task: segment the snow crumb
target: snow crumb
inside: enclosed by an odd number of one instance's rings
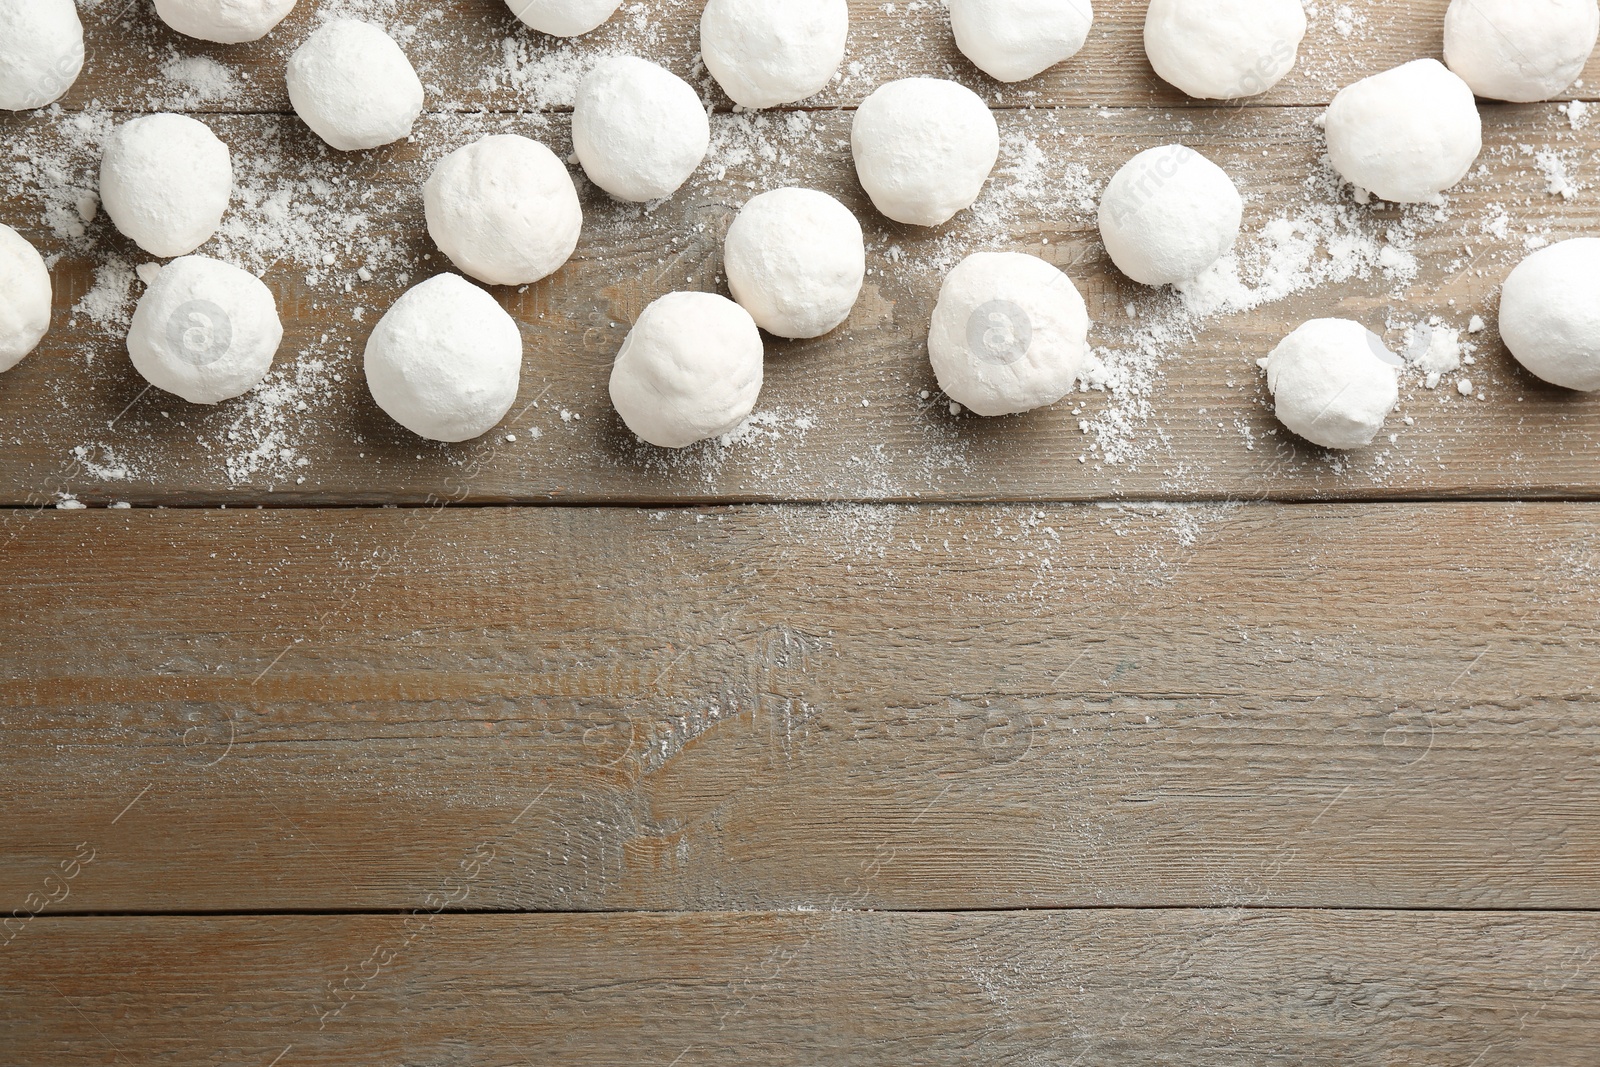
[[[1546,183],[1546,192],[1569,200],[1576,196],[1581,187],[1569,175],[1567,161],[1555,151],[1543,151],[1536,154],[1535,161]]]
[[[1408,329],[1403,357],[1411,368],[1425,375],[1425,386],[1429,389],[1436,389],[1443,376],[1460,368],[1462,360],[1462,348],[1459,331],[1443,325],[1420,323]]]

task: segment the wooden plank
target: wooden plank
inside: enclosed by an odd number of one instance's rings
[[[419,907],[485,841],[496,858],[455,906],[510,909],[965,908],[1081,906],[1600,907],[1600,704],[1596,691],[1600,508],[1577,505],[1195,508],[765,508],[647,513],[621,509],[10,512],[0,562],[0,704],[0,767],[7,817],[0,826],[0,900],[23,898],[82,842],[97,858],[51,912]]]
[[[1304,1063],[1433,1067],[1520,1063],[1589,1067],[1600,1036],[1600,920],[1590,913],[1506,913],[1098,911],[1065,913],[506,916],[36,919],[0,954],[1,1040],[17,1063],[426,1065],[571,1064],[870,1064],[1179,1063],[1209,1067]]]
[[[794,500],[1590,497],[1600,494],[1600,400],[1542,386],[1516,367],[1491,330],[1475,336],[1477,401],[1408,373],[1401,408],[1376,446],[1342,459],[1298,443],[1276,426],[1255,361],[1303,319],[1334,313],[1360,319],[1402,348],[1409,328],[1432,317],[1463,330],[1475,314],[1493,323],[1497,286],[1534,240],[1555,240],[1600,228],[1594,195],[1551,196],[1532,152],[1552,150],[1583,180],[1600,156],[1600,125],[1574,130],[1565,116],[1548,106],[1491,109],[1485,164],[1441,213],[1357,208],[1324,176],[1321,137],[1304,108],[1173,113],[1143,110],[1007,113],[1005,163],[977,211],[931,235],[889,225],[872,211],[852,176],[845,114],[762,121],[720,118],[716,159],[679,197],[649,213],[586,192],[587,232],[577,258],[549,282],[499,293],[529,342],[521,400],[501,433],[459,448],[429,445],[397,428],[369,401],[358,358],[372,324],[404,286],[440,269],[422,221],[417,188],[435,158],[484,130],[530,130],[531,119],[431,118],[415,143],[357,159],[312,151],[294,120],[252,115],[217,120],[248,172],[227,231],[206,249],[263,271],[279,298],[289,333],[275,378],[256,394],[213,410],[145,390],[122,349],[138,254],[100,218],[82,239],[51,233],[94,186],[93,127],[68,148],[54,123],[13,118],[13,175],[29,180],[5,213],[59,260],[57,325],[46,346],[0,380],[0,502],[40,504],[71,493],[86,501],[150,503],[607,502]],[[670,454],[638,445],[609,408],[607,369],[631,322],[650,299],[677,288],[720,288],[720,234],[750,193],[789,182],[827,188],[857,210],[869,230],[871,278],[851,323],[817,343],[772,343],[759,420],[734,442]],[[951,415],[925,359],[926,324],[944,271],[971,250],[999,247],[1036,252],[1069,270],[1087,296],[1112,386],[1026,416],[996,421]],[[1250,199],[1242,254],[1249,272],[1284,296],[1255,307],[1194,318],[1175,294],[1133,288],[1107,262],[1092,221],[1096,190],[1125,159],[1176,134],[1229,166]],[[564,119],[531,130],[566,152]],[[37,162],[71,159],[66,183],[48,178]],[[1337,276],[1335,251],[1353,276]]]
[[[644,0],[630,4],[601,31],[574,42],[562,42],[530,32],[511,16],[503,0],[393,0],[366,8],[403,40],[429,91],[429,107],[441,110],[510,110],[569,105],[576,73],[595,55],[639,53],[694,81],[711,103],[725,110],[731,104],[697,63],[700,0]],[[1024,84],[1006,87],[977,71],[956,49],[942,4],[920,0],[908,3],[851,0],[852,32],[845,68],[837,84],[806,104],[817,107],[853,106],[882,82],[908,76],[955,77],[999,106],[1210,106],[1189,99],[1156,78],[1144,55],[1142,30],[1146,4],[1140,0],[1097,0],[1095,29],[1080,56]],[[262,43],[220,47],[184,38],[160,24],[149,5],[106,2],[84,13],[90,51],[85,74],[62,103],[69,110],[97,104],[119,110],[289,111],[281,74],[288,56],[317,25],[316,5],[304,4]],[[1249,104],[1324,105],[1345,84],[1418,57],[1442,57],[1442,23],[1448,0],[1411,0],[1403,5],[1374,0],[1318,5],[1296,70],[1276,88]],[[196,93],[196,85],[218,85],[214,66],[197,75],[193,62],[198,57],[223,68],[235,81],[232,95]],[[1573,96],[1592,100],[1600,86],[1599,58]]]

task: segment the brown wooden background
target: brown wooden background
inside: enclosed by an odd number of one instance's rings
[[[58,259],[58,318],[46,345],[0,379],[0,731],[0,1064],[1148,1064],[1593,1065],[1600,1041],[1600,401],[1543,387],[1515,367],[1492,331],[1497,287],[1528,241],[1596,232],[1600,123],[1550,105],[1484,107],[1486,155],[1444,213],[1361,208],[1360,226],[1399,233],[1422,267],[1405,285],[1375,273],[1197,324],[1156,362],[1129,457],[1093,452],[1079,424],[1138,406],[1095,391],[1021,418],[985,421],[945,412],[922,346],[942,263],[982,246],[1029,250],[1067,268],[1088,297],[1100,341],[1175,302],[1116,277],[1075,194],[1142,148],[1180,138],[1228,166],[1246,194],[1248,235],[1308,196],[1324,151],[1313,120],[1341,84],[1439,49],[1444,1],[1319,3],[1297,73],[1250,106],[1200,107],[1158,84],[1141,56],[1142,3],[1103,0],[1085,53],[1027,86],[998,88],[958,57],[936,3],[854,3],[850,64],[838,85],[796,113],[719,119],[724,144],[680,196],[647,214],[585,191],[586,237],[572,264],[540,286],[496,293],[525,329],[523,400],[501,432],[448,449],[409,438],[371,405],[358,370],[366,330],[409,281],[435,272],[417,185],[438,156],[482,131],[514,128],[568,150],[552,83],[509,70],[561,71],[590,51],[638,51],[695,80],[696,3],[643,0],[590,39],[562,46],[521,31],[498,0],[363,0],[408,41],[433,108],[410,143],[347,159],[322,149],[286,110],[281,64],[316,21],[309,0],[266,42],[226,50],[176,38],[141,1],[89,6],[90,66],[59,111],[2,117],[7,221]],[[96,160],[88,129],[161,107],[202,114],[244,159],[274,161],[307,205],[362,203],[368,228],[262,264],[286,320],[276,408],[248,399],[205,411],[146,390],[121,351],[121,328],[81,309],[105,263],[143,261],[103,220],[63,239],[48,219]],[[717,288],[720,230],[752,191],[796,182],[832,191],[863,216],[874,272],[851,323],[820,342],[770,345],[763,433],[669,458],[630,441],[605,399],[607,365],[640,308],[674,287]],[[848,163],[849,109],[879,82],[914,72],[954,76],[992,99],[1009,144],[1044,153],[1031,185],[933,235],[892,226],[871,212]],[[1483,315],[1473,401],[1408,377],[1390,439],[1337,463],[1278,431],[1253,361],[1307,316],[1358,317],[1399,344],[1405,323]],[[239,93],[206,101],[161,70],[196,55],[234,70]],[[1580,189],[1553,197],[1534,159],[1559,150]],[[1600,61],[1576,97],[1600,97]]]

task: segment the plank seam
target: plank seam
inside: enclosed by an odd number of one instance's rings
[[[1104,905],[1090,904],[1058,907],[1033,907],[867,908],[818,911],[791,909],[561,909],[481,908],[477,909],[385,908],[321,909],[316,908],[183,910],[50,911],[49,919],[100,919],[151,918],[194,919],[300,917],[352,918],[369,917],[402,917],[421,913],[453,917],[612,917],[645,916],[672,917],[765,916],[780,917],[894,915],[995,915],[1163,912],[1239,913],[1244,912],[1276,913],[1313,912],[1498,915],[1600,915],[1600,907],[1511,906],[1489,907],[1439,905],[1426,907],[1389,904],[1234,904],[1132,904]]]

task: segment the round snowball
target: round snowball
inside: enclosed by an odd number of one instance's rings
[[[1231,250],[1240,232],[1244,202],[1233,182],[1219,166],[1184,145],[1169,145],[1142,152],[1122,168],[1110,181],[1099,206],[1099,226],[1107,251],[1118,268],[1134,281],[1153,286],[1181,283],[1196,278]]]
[[[521,334],[514,320],[488,293],[457,275],[446,273],[415,286],[402,295],[378,323],[365,349],[364,370],[373,399],[392,419],[421,437],[442,442],[461,442],[482,436],[502,420],[515,402],[519,386],[523,348]]]
[[[228,44],[248,42],[262,38],[280,23],[294,7],[296,0],[154,0],[157,13],[171,28],[190,37],[213,42]]]
[[[84,32],[73,0],[0,0],[0,109],[17,111],[43,107],[60,98],[76,81],[84,63]]]
[[[107,144],[100,171],[100,196],[109,216],[120,231],[152,255],[164,258],[184,255],[195,250],[217,231],[231,196],[233,175],[230,150],[204,123],[183,115],[157,114],[131,120],[114,131]]]
[[[1084,365],[1089,319],[1084,299],[1065,273],[1035,256],[1019,253],[979,253],[967,258],[948,275],[933,314],[929,343],[931,361],[941,388],[953,399],[980,415],[995,416],[1024,412],[1056,403],[1071,392]]]
[[[1146,52],[1158,76],[1191,96],[1200,99],[1236,99],[1266,93],[1293,69],[1308,23],[1300,0],[1152,0],[1147,11],[1144,34]]]
[[[1001,82],[1024,81],[1079,53],[1094,22],[1091,0],[946,0],[957,45],[964,55],[983,71]]]
[[[51,318],[52,285],[49,273],[37,250],[12,227],[0,223],[0,372],[10,370],[25,356],[35,349],[48,330]]]
[[[1325,121],[1330,160],[1336,172],[1359,188],[1396,203],[1430,202],[1466,177],[1482,149],[1482,124],[1472,92],[1465,82],[1434,59],[1417,60],[1355,83],[1339,92],[1327,112]]]
[[[847,0],[708,0],[701,21],[701,51],[707,69],[734,102],[746,108],[764,108],[800,101],[825,89],[845,57],[849,18]]]
[[[820,337],[846,321],[863,287],[866,266],[863,230],[855,216],[832,196],[812,189],[788,188],[761,194],[747,203],[730,226],[724,246],[724,266],[734,298],[762,328],[777,336],[798,339]]]
[[[1600,239],[1584,238],[1565,241],[1533,253],[1516,268],[1505,283],[1501,299],[1499,324],[1502,337],[1515,358],[1528,370],[1541,379],[1564,388],[1583,391],[1600,391]]]
[[[559,37],[573,37],[589,33],[607,21],[620,4],[620,0],[507,0],[508,5],[521,21],[537,31]]]
[[[975,203],[999,156],[999,130],[992,113],[977,95],[953,81],[915,77],[883,84],[860,105],[852,124],[852,146],[859,179],[879,211],[896,222],[924,226],[938,226]]]
[[[377,25],[342,18],[323,25],[295,51],[288,64],[286,76],[289,98],[296,112],[313,131],[336,150],[353,151],[375,148],[408,137],[424,105],[424,89],[408,58],[394,40]]]
[[[617,411],[635,435],[661,448],[680,448],[733,431],[752,413],[762,387],[764,351],[757,324],[742,307],[718,295],[696,292],[667,294],[647,307],[629,333],[616,360],[610,380],[610,395]]]
[[[273,295],[260,279],[236,266],[203,256],[187,256],[164,266],[137,305],[126,344],[135,369],[151,384],[195,404],[212,405],[241,395],[259,384],[268,374],[283,334]]]
[[[1446,12],[1444,46],[1446,63],[1481,97],[1514,102],[1534,102],[1548,99],[1565,91],[1582,73],[1600,35],[1600,7],[1595,0],[1453,0]]]
[[[545,145],[517,135],[492,135],[458,150],[440,162],[424,187],[426,223],[435,242],[464,273],[492,285],[523,285],[539,281],[559,269],[574,253],[582,226],[582,212],[572,177],[562,163]]]
[[[1401,361],[1386,348],[1382,340],[1359,323],[1339,318],[1308,321],[1283,340],[1266,360],[1267,384],[1276,401],[1276,415],[1287,428],[1314,444],[1333,449],[1354,449],[1371,443],[1398,402],[1398,368]]]
[[[630,202],[644,202],[666,197],[677,191],[704,159],[710,143],[710,122],[697,94],[686,82],[654,63],[635,57],[620,57],[601,61],[580,83],[574,106],[572,134],[577,157],[591,181],[617,199]]]

